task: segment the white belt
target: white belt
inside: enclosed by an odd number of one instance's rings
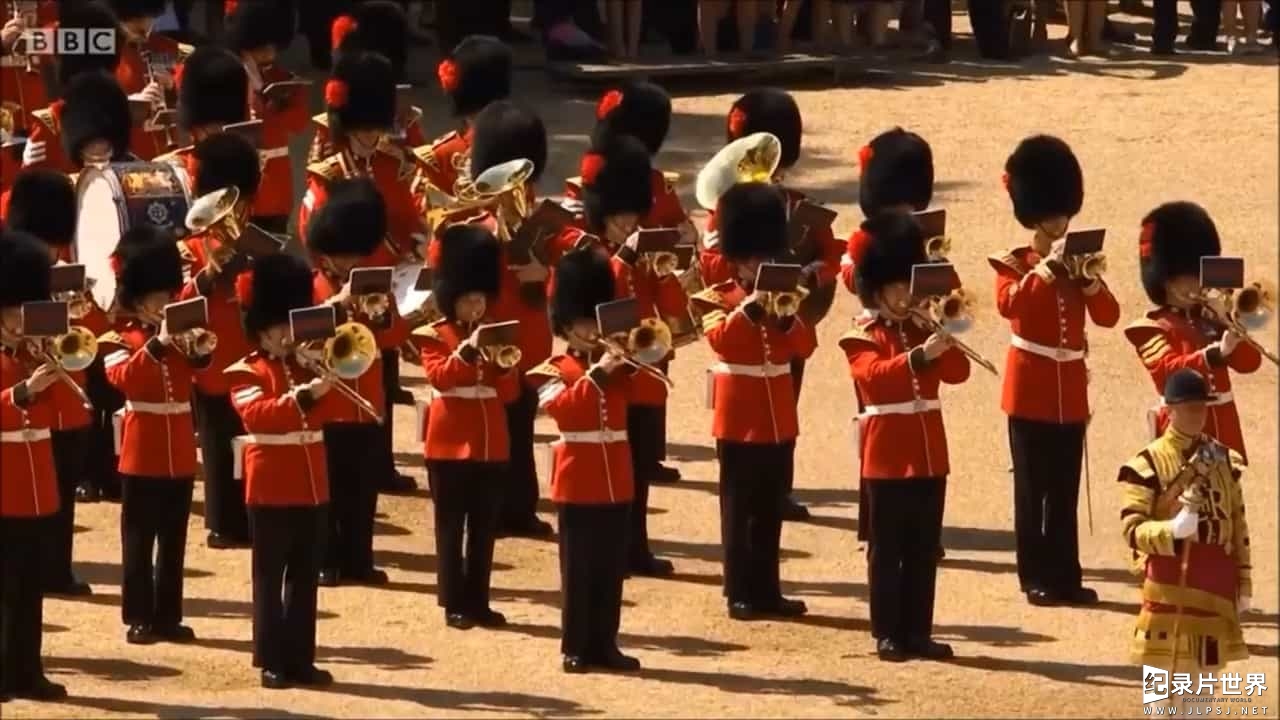
[[[289,148],[286,146],[281,146],[281,147],[259,150],[259,157],[263,160],[269,160],[288,156],[289,152]]]
[[[777,377],[790,374],[790,364],[783,364],[765,363],[760,365],[750,364],[739,364],[719,362],[711,365],[711,371],[716,374],[723,374],[763,378]]]
[[[22,430],[6,431],[0,432],[0,443],[23,443],[47,440],[51,438],[51,431],[47,428],[28,428]]]
[[[1015,348],[1059,362],[1070,362],[1084,359],[1086,355],[1083,350],[1072,350],[1067,348],[1047,346],[1029,341],[1015,334],[1011,336],[1011,345]]]
[[[626,442],[628,438],[626,430],[605,430],[603,431],[563,432],[560,436],[561,443],[613,443]]]
[[[147,414],[164,415],[178,415],[190,412],[191,408],[190,403],[161,403],[126,401],[124,408],[127,411]]]
[[[432,394],[436,397],[472,399],[492,399],[497,398],[497,390],[493,387],[482,385],[467,386],[457,387],[450,390],[434,390]]]
[[[940,400],[936,399],[916,399],[918,400],[896,403],[864,406],[861,416],[901,415],[914,414],[941,410]]]
[[[263,445],[274,446],[305,445],[323,442],[323,433],[318,430],[306,430],[277,434],[246,434],[239,437],[245,445]]]
[[[0,67],[21,67],[25,68],[26,62],[26,58],[20,54],[16,53],[11,53],[0,56]]]

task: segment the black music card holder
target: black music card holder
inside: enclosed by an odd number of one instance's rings
[[[933,238],[946,236],[947,212],[945,208],[933,208],[921,211],[914,212],[913,216],[921,229],[922,235],[926,242]]]
[[[1096,254],[1102,251],[1106,232],[1105,228],[1095,228],[1068,232],[1065,236],[1063,254],[1067,256],[1076,256]]]
[[[499,345],[515,345],[518,341],[519,320],[510,321],[481,325],[476,329],[477,344],[481,347],[487,347]]]
[[[287,239],[273,234],[255,224],[249,223],[244,229],[235,244],[236,251],[255,258],[269,255],[278,254],[284,251],[287,243]]]
[[[433,273],[432,269],[424,266],[419,271],[415,279],[414,290],[420,292],[424,292],[433,290]]]
[[[802,200],[790,213],[787,226],[788,248],[802,257],[810,257],[816,254],[813,244],[817,233],[833,224],[838,213],[831,209],[808,200]]]
[[[1245,274],[1244,259],[1240,257],[1208,256],[1201,256],[1200,261],[1200,284],[1203,289],[1211,289],[1232,290],[1245,288]]]
[[[252,147],[256,150],[261,150],[263,147],[263,140],[264,124],[262,120],[257,119],[242,122],[224,125],[221,130],[226,133],[239,135],[249,142]]]
[[[662,228],[648,228],[637,230],[637,253],[646,254],[664,252],[673,252],[676,245],[680,242],[681,236],[678,228]]]
[[[327,339],[335,336],[337,325],[337,317],[335,308],[331,305],[318,305],[305,308],[297,308],[290,311],[289,320],[291,340],[295,343],[300,343]]]
[[[69,310],[67,302],[50,300],[30,302],[21,305],[21,322],[23,335],[32,338],[53,337],[67,333],[70,325]]]
[[[545,257],[544,250],[547,242],[573,221],[574,217],[572,212],[557,202],[550,200],[543,200],[529,217],[524,220],[507,246],[506,251],[509,263],[513,265],[526,265],[535,257]]]
[[[395,119],[398,130],[404,132],[407,128],[408,122],[414,118],[413,89],[411,84],[397,84],[396,88],[395,105]]]
[[[153,105],[149,100],[130,98],[128,102],[132,126],[141,126],[153,117]]]
[[[920,299],[945,296],[961,287],[961,282],[955,267],[950,263],[925,263],[912,266],[910,285],[910,293],[913,298]]]
[[[391,292],[394,267],[354,268],[349,275],[350,295],[386,294]]]
[[[765,263],[759,266],[753,289],[758,292],[795,292],[801,283],[803,266],[796,264],[787,264]]]
[[[168,304],[163,309],[166,330],[169,334],[174,335],[196,329],[208,328],[207,299],[202,296],[193,299]]]
[[[260,92],[263,100],[273,105],[282,105],[295,90],[309,88],[311,81],[299,79],[291,79],[293,80],[278,81],[266,85]]]
[[[628,333],[640,325],[640,311],[638,301],[634,298],[626,298],[599,304],[595,308],[598,328],[601,336],[605,338]]]
[[[697,251],[697,246],[690,244],[678,244],[672,248],[672,252],[677,256],[677,269],[681,271],[694,267]]]
[[[86,289],[86,273],[84,264],[59,264],[51,267],[50,272],[50,289],[52,293],[78,292]]]

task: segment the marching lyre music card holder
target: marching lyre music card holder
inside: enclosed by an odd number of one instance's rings
[[[22,304],[21,309],[22,334],[32,338],[52,337],[64,334],[69,331],[69,311],[67,303],[62,301],[37,301]]]
[[[1245,274],[1244,259],[1240,257],[1202,256],[1200,260],[1200,284],[1203,289],[1215,289],[1230,290],[1245,288]]]
[[[51,267],[50,278],[50,288],[52,293],[77,292],[84,290],[86,286],[86,272],[84,264],[59,264]]]
[[[263,120],[256,119],[222,126],[222,131],[228,133],[239,135],[245,139],[256,149],[261,150],[264,142],[262,142],[264,125]]]
[[[803,257],[812,254],[810,246],[815,242],[816,234],[822,230],[831,226],[836,218],[838,212],[808,200],[802,200],[790,213],[787,229],[788,235],[788,247]]]
[[[677,269],[681,271],[686,270],[693,267],[695,258],[697,253],[697,246],[690,244],[678,244],[673,247],[671,251],[677,256]]]
[[[335,308],[331,305],[320,305],[306,308],[299,308],[291,310],[289,316],[290,333],[293,342],[299,343],[331,338],[336,334],[337,320]]]
[[[602,303],[596,306],[596,312],[598,328],[601,336],[607,338],[615,335],[628,333],[640,324],[640,311],[638,301],[634,298],[625,298],[618,300]]]
[[[543,200],[529,217],[524,220],[507,246],[506,250],[509,262],[514,265],[526,265],[535,257],[544,257],[545,244],[573,220],[573,213],[562,205],[552,200]]]
[[[149,101],[141,99],[131,99],[128,100],[132,126],[141,126],[152,118],[153,111],[153,106]]]
[[[1095,228],[1068,232],[1065,237],[1063,254],[1067,256],[1096,254],[1102,251],[1106,232],[1105,228]]]
[[[960,279],[953,265],[949,263],[928,263],[913,265],[911,274],[910,291],[913,298],[919,299],[944,296],[961,287]]]
[[[351,271],[349,279],[351,295],[364,295],[382,293],[390,293],[392,285],[393,267],[373,267],[371,268],[356,268]]]
[[[208,327],[207,299],[202,296],[188,300],[169,304],[163,308],[166,330],[172,335],[186,332],[190,330]]]
[[[283,104],[295,90],[308,88],[311,84],[310,80],[294,79],[293,80],[279,81],[268,84],[262,89],[260,93],[264,100],[274,105]]]
[[[945,208],[934,208],[912,213],[916,220],[926,241],[932,238],[946,236],[947,212]]]
[[[418,292],[426,292],[433,290],[433,277],[432,270],[426,267],[422,267],[417,274],[413,289]]]
[[[284,251],[287,243],[287,239],[274,235],[255,224],[249,223],[245,228],[235,243],[237,251],[252,257],[261,257],[280,253]]]
[[[638,230],[637,252],[641,254],[664,252],[673,252],[681,237],[678,228],[647,228]]]
[[[795,292],[801,283],[802,266],[797,264],[782,264],[766,263],[760,265],[755,279],[754,290],[758,292]]]
[[[481,325],[476,331],[478,344],[481,348],[497,345],[516,345],[518,338],[519,320]]]

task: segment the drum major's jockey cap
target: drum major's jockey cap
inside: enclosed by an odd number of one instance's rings
[[[924,247],[923,232],[915,218],[909,214],[900,212],[883,212],[863,222],[861,228],[869,237],[862,256],[855,259],[855,280],[858,296],[865,308],[877,308],[876,294],[887,285],[896,282],[910,282],[913,265],[929,262]]]
[[[79,74],[64,92],[64,103],[60,118],[63,145],[68,157],[76,167],[81,167],[81,151],[94,140],[106,140],[112,145],[113,157],[121,157],[128,152],[132,120],[126,95],[113,76],[102,71]]]
[[[237,187],[242,200],[253,198],[259,188],[261,173],[258,152],[248,140],[236,133],[220,132],[209,136],[196,145],[193,151],[196,166],[195,175],[192,179],[195,196],[199,197],[208,193],[231,186]]]
[[[385,201],[372,180],[362,177],[335,181],[330,185],[328,199],[308,222],[306,243],[309,250],[322,255],[367,257],[375,251],[387,232]]]
[[[183,128],[188,129],[209,125],[224,125],[242,122],[248,119],[248,75],[240,59],[228,50],[214,45],[203,45],[195,50],[182,64],[178,94],[179,120]]]
[[[117,29],[111,53],[65,53],[57,55],[57,76],[60,87],[67,87],[75,77],[83,73],[98,70],[113,73],[119,62],[123,38]],[[60,4],[58,26],[69,30],[114,28],[118,28],[118,20],[115,14],[103,0],[81,1]]]
[[[768,183],[753,182],[734,184],[718,200],[715,217],[719,234],[721,252],[730,260],[740,261],[777,258],[786,250],[787,226],[786,202],[781,190],[776,186]]]
[[[349,132],[360,130],[390,130],[394,126],[396,113],[396,83],[390,62],[380,54],[362,51],[341,54],[336,63],[332,75],[326,84],[324,94],[331,130],[339,137]]]
[[[614,299],[614,279],[608,257],[594,249],[586,248],[572,251],[563,255],[556,265],[554,274],[550,312],[553,329],[558,336],[564,337],[568,327],[578,320],[596,318],[596,306]]]
[[[437,306],[442,314],[451,321],[455,320],[455,302],[464,295],[473,292],[483,293],[492,301],[498,294],[501,284],[502,269],[500,245],[494,235],[480,224],[453,224],[442,233],[437,264],[433,269],[433,289]]]
[[[5,229],[0,231],[0,307],[15,307],[27,302],[48,300],[51,294],[50,283],[50,263],[48,249],[33,235],[17,230]]]
[[[251,270],[237,277],[236,291],[243,310],[243,324],[247,335],[254,337],[269,327],[288,323],[291,310],[307,307],[313,305],[313,272],[304,259],[290,253],[278,253],[257,258]]]
[[[738,98],[732,105],[726,120],[726,141],[731,142],[758,132],[767,132],[776,136],[781,141],[781,155],[778,167],[784,169],[794,166],[798,160],[801,149],[803,127],[801,114],[797,104],[791,94],[776,88],[760,88],[751,91]]]
[[[498,38],[486,35],[472,35],[463,38],[448,56],[437,66],[437,75],[443,90],[450,100],[453,116],[460,117],[474,115],[491,102],[510,96],[513,64],[510,48]]]
[[[500,100],[489,104],[475,118],[471,125],[470,170],[473,179],[489,168],[514,160],[524,158],[533,161],[535,168],[530,182],[537,182],[546,164],[547,154],[547,140],[546,129],[540,116],[525,106],[510,100]]]
[[[1163,204],[1151,211],[1143,220],[1139,243],[1139,258],[1142,282],[1146,293],[1153,303],[1163,306],[1167,301],[1164,284],[1172,277],[1189,275],[1199,277],[1200,257],[1220,255],[1221,243],[1215,223],[1205,209],[1191,202],[1179,201]]]
[[[1075,217],[1082,207],[1084,191],[1082,171],[1077,158],[1067,143],[1056,137],[1036,134],[1021,141],[1006,161],[1005,172],[1008,192],[1013,204],[1015,216],[1024,227],[1032,230],[1040,223],[1057,216]]]
[[[878,135],[859,152],[860,175],[859,188],[859,204],[864,216],[869,218],[889,207],[906,205],[917,211],[925,210],[931,201],[934,181],[934,168],[931,147],[919,134],[896,127]]]
[[[602,229],[608,217],[625,213],[646,214],[652,208],[653,198],[650,157],[646,149],[638,139],[628,135],[606,137],[602,146],[594,147],[584,155],[581,164],[581,193],[587,224],[597,230]]]
[[[68,175],[50,168],[25,168],[18,173],[10,192],[6,219],[10,228],[32,234],[48,245],[64,247],[74,243],[77,222],[78,202],[74,185]]]
[[[1165,405],[1171,406],[1180,404],[1197,402],[1201,403],[1213,401],[1214,396],[1207,378],[1199,372],[1190,368],[1182,368],[1169,375],[1163,389],[1163,400]]]
[[[339,16],[333,21],[331,29],[332,49],[339,55],[352,52],[364,51],[376,53],[388,59],[397,82],[404,79],[409,47],[408,29],[409,24],[401,4],[392,0],[370,0],[359,4],[353,15]]]
[[[241,53],[273,46],[280,50],[292,43],[294,32],[293,13],[277,0],[230,0],[224,5],[227,12],[225,20],[226,46],[234,52]]]
[[[660,86],[650,82],[633,80],[605,92],[597,103],[596,110],[597,123],[593,131],[594,144],[605,143],[610,135],[630,135],[640,140],[651,157],[658,154],[668,134],[672,111],[671,100],[666,90]]]
[[[146,295],[157,292],[177,293],[182,287],[184,282],[182,261],[178,245],[170,232],[151,225],[138,225],[127,230],[121,237],[112,255],[112,261],[117,269],[117,291],[120,304],[126,309],[135,309],[137,302]]]
[[[111,7],[122,22],[144,17],[156,18],[164,14],[167,4],[166,0],[110,0]]]

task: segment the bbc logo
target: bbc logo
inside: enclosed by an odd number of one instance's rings
[[[34,55],[111,55],[116,53],[117,32],[115,28],[35,28],[24,31],[25,52]]]

